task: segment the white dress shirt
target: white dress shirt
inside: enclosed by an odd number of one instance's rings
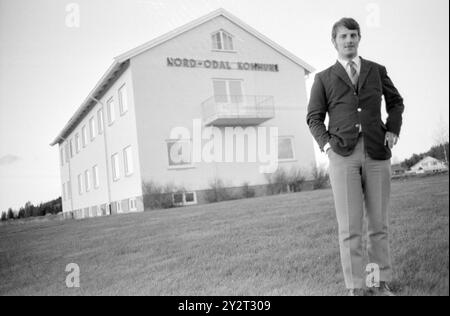
[[[338,57],[338,62],[343,66],[347,73],[350,79],[352,78],[351,74],[350,65],[349,63],[352,61],[355,63],[358,76],[359,78],[361,67],[361,60],[359,56],[358,55],[351,60],[347,60],[339,58]]]

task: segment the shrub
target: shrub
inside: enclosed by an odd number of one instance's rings
[[[288,177],[284,169],[278,168],[274,173],[265,175],[268,184],[267,189],[267,194],[271,195],[278,194],[285,192],[287,192],[287,187],[289,182]]]
[[[249,182],[244,182],[242,185],[241,189],[242,191],[242,197],[245,198],[251,198],[255,196],[255,190],[251,188],[250,189]]]
[[[226,188],[223,180],[217,177],[212,180],[211,180],[209,184],[210,190],[206,191],[205,197],[206,199],[209,203],[213,203],[223,201],[234,199],[236,198],[231,195]]]
[[[298,167],[293,166],[288,172],[282,168],[278,168],[274,173],[270,174],[266,174],[267,185],[269,195],[278,194],[288,192],[297,192],[301,191],[305,178],[302,171]]]
[[[2,212],[1,219],[1,221],[6,221],[7,219],[7,213],[6,212]]]
[[[300,192],[302,189],[303,184],[305,181],[305,177],[300,169],[293,166],[287,176],[288,178],[288,184],[290,192]]]
[[[318,167],[314,165],[312,169],[313,183],[313,188],[314,190],[323,188],[327,186],[328,186],[329,180],[329,176],[325,169],[321,167]]]
[[[143,198],[144,208],[155,209],[165,209],[175,207],[173,199],[173,193],[180,193],[186,191],[183,187],[178,187],[171,183],[165,185],[161,185],[153,181],[149,181],[147,182],[143,182],[142,186],[143,194]]]

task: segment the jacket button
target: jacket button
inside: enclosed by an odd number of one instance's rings
[[[357,111],[360,112],[363,110],[360,108],[358,108]]]
[[[356,124],[355,127],[358,128],[360,127],[360,124]]]

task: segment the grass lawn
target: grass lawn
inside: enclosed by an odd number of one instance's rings
[[[331,189],[321,190],[165,210],[72,221],[25,222],[0,225],[0,295],[341,295],[345,293],[338,248],[337,229]],[[415,178],[393,182],[391,201],[391,246],[395,275],[393,286],[398,295],[449,295],[449,175]],[[66,266],[70,263],[77,263],[80,268],[80,288],[70,289],[65,286]]]

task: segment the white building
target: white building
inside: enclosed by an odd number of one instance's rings
[[[411,168],[409,172],[421,174],[419,173],[434,172],[439,172],[443,171],[448,170],[448,168],[445,163],[439,160],[429,156],[426,156],[421,160],[413,166]]]
[[[60,150],[63,212],[73,212],[76,217],[144,210],[142,183],[152,181],[163,185],[169,183],[185,188],[185,192],[174,197],[181,204],[201,203],[212,179],[221,178],[229,187],[240,187],[245,181],[254,187],[268,182],[261,167],[268,165],[267,161],[251,159],[251,149],[271,148],[273,139],[278,140],[277,165],[282,168],[298,167],[308,171],[315,162],[313,141],[305,121],[307,104],[305,76],[314,71],[312,67],[270,40],[225,10],[220,9],[171,32],[118,56],[53,142]],[[229,152],[226,141],[226,126],[242,136],[247,135],[247,142],[241,144],[236,140],[231,148],[236,152],[240,148],[247,153],[243,162],[235,157],[233,161],[223,159]],[[222,132],[222,145],[217,134],[198,143],[198,137],[208,133],[208,128],[215,127],[214,133]],[[206,148],[214,142],[215,161],[211,162]],[[278,128],[278,135],[271,134],[271,128]]]

